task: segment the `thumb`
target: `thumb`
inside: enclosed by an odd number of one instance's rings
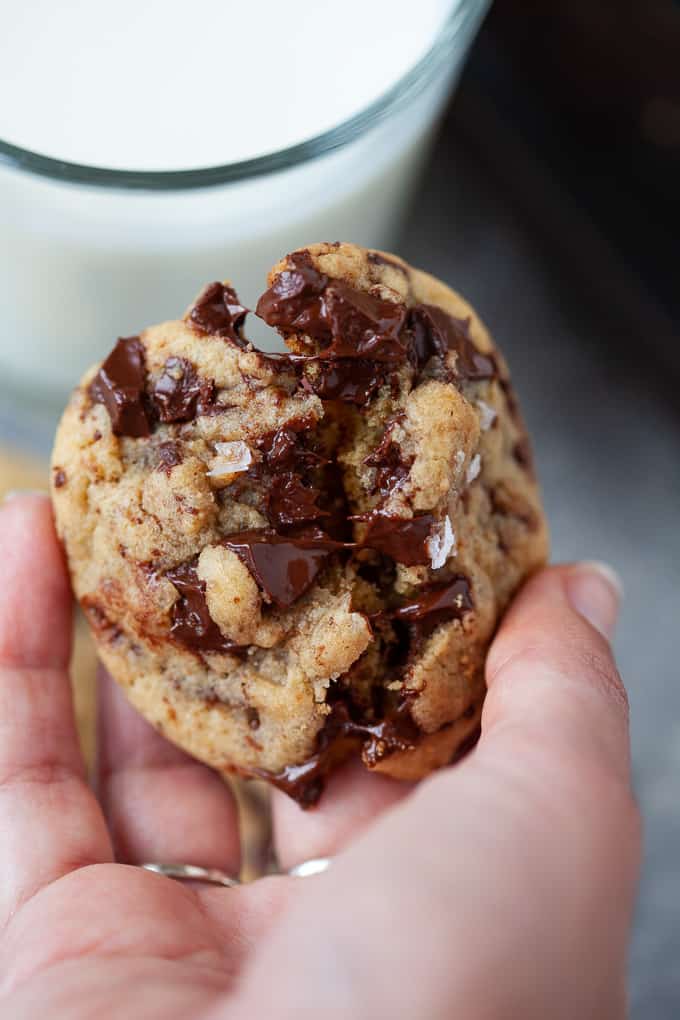
[[[336,857],[329,872],[302,889],[293,909],[271,936],[243,986],[251,1007],[244,1015],[261,1015],[264,995],[276,993],[281,1015],[368,1016],[439,1016],[551,1018],[596,1017],[600,1020],[623,1017],[625,960],[639,855],[638,821],[630,787],[626,697],[606,640],[616,617],[619,593],[608,572],[590,564],[547,569],[526,584],[501,626],[488,659],[488,691],[479,746],[458,766],[437,772],[379,818],[352,846]]]
[[[488,692],[482,723],[484,751],[514,755],[527,749],[529,744],[540,758],[550,757],[564,769],[572,762],[584,766],[597,766],[600,773],[609,771],[628,783],[629,767],[628,700],[607,641],[614,629],[622,591],[620,582],[611,568],[594,562],[549,568],[532,579],[520,593],[505,618],[489,654],[487,665]]]

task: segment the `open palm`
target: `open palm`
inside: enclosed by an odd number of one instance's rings
[[[169,745],[129,708],[107,677],[100,683],[99,759],[94,793],[87,783],[78,746],[66,667],[70,643],[70,592],[46,499],[30,496],[9,501],[0,512],[0,554],[4,575],[0,632],[0,1012],[15,1020],[109,1018],[346,1017],[598,1017],[622,1017],[625,954],[639,850],[637,817],[630,792],[625,698],[604,638],[573,608],[582,596],[582,611],[604,631],[612,627],[617,599],[602,577],[578,568],[556,568],[535,579],[520,596],[491,651],[482,741],[469,759],[412,789],[349,765],[332,778],[320,809],[306,814],[279,794],[274,801],[277,852],[284,868],[312,856],[335,855],[328,874],[303,880],[278,875],[235,889],[183,884],[135,867],[144,860],[193,863],[237,872],[239,852],[235,805],[220,778]]]

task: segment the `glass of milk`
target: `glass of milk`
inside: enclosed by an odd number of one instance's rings
[[[8,0],[0,41],[0,384],[5,405],[27,419],[40,413],[48,420],[85,368],[107,351],[117,336],[136,333],[146,325],[182,314],[194,294],[208,281],[229,278],[250,308],[264,288],[267,269],[285,253],[315,240],[346,240],[389,249],[446,99],[489,0],[288,0],[191,0],[100,0]],[[248,335],[265,346],[276,340],[251,316]]]

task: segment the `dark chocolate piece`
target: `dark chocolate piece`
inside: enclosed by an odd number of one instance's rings
[[[264,469],[272,474],[267,483],[266,509],[270,522],[274,528],[284,528],[316,520],[328,514],[316,504],[320,494],[319,488],[304,483],[303,475],[325,462],[323,458],[303,445],[300,433],[310,426],[306,419],[298,419],[260,438],[256,444],[262,455],[262,463],[253,466],[250,471],[251,476],[261,476]]]
[[[464,575],[457,575],[452,581],[422,590],[418,598],[403,604],[389,613],[392,619],[406,623],[415,627],[414,635],[421,639],[427,637],[441,623],[454,619],[460,619],[467,612],[474,608],[469,581]]]
[[[353,519],[367,521],[367,528],[361,544],[389,556],[396,561],[408,566],[428,564],[432,561],[427,545],[435,520],[432,514],[423,514],[410,519],[406,519],[374,511]]]
[[[61,467],[56,467],[53,469],[54,473],[54,477],[53,479],[55,488],[60,488],[64,486],[67,481],[67,477],[65,472]]]
[[[289,267],[277,276],[272,287],[259,299],[256,313],[269,324],[285,332],[297,332],[305,334],[326,345],[321,356],[336,358],[366,358],[378,361],[403,361],[407,351],[399,338],[406,319],[406,307],[400,302],[386,301],[374,295],[360,291],[339,280],[332,280],[317,271],[309,254],[303,252],[291,256],[288,261]]]
[[[404,416],[399,416],[387,425],[382,440],[378,446],[364,461],[364,465],[376,468],[373,492],[377,492],[384,496],[390,495],[408,475],[414,460],[414,456],[405,457],[401,448],[392,437],[393,426]]]
[[[278,274],[271,288],[260,297],[255,313],[269,325],[288,331],[300,331],[312,336],[322,335],[323,339],[330,339],[321,297],[329,279],[315,269],[310,255],[306,252],[292,254],[287,260],[287,268]]]
[[[416,371],[420,372],[427,362],[434,356],[444,357],[450,351],[456,352],[455,375],[459,380],[479,381],[494,378],[497,373],[496,362],[492,355],[483,354],[474,345],[469,335],[469,320],[456,319],[435,305],[421,304],[410,310],[409,323],[412,333],[410,355]]]
[[[266,467],[273,471],[292,471],[303,472],[318,466],[324,462],[322,457],[305,447],[302,443],[300,433],[310,428],[312,423],[305,419],[301,418],[289,422],[284,426],[263,436],[255,444],[262,454]]]
[[[304,808],[312,807],[318,800],[323,790],[324,777],[336,763],[360,745],[363,762],[370,768],[392,753],[414,749],[423,735],[411,716],[409,698],[402,698],[383,718],[369,721],[356,714],[344,699],[336,701],[329,716],[317,736],[317,750],[310,758],[300,764],[289,766],[275,774],[253,769],[254,774],[266,779],[293,798]]]
[[[410,664],[421,651],[424,643],[439,625],[455,619],[460,619],[468,611],[474,608],[470,586],[466,577],[459,575],[442,585],[431,585],[421,590],[417,598],[400,606],[377,613],[370,617],[372,625],[380,629],[382,623],[390,621],[392,637],[386,652],[386,666],[395,679],[402,679]]]
[[[381,362],[404,361],[407,350],[401,340],[401,332],[406,320],[406,306],[400,302],[387,301],[373,295],[358,290],[341,281],[334,281],[327,286],[324,296],[325,316],[334,342],[323,352],[323,357],[344,358],[366,358]]]
[[[295,456],[298,444],[298,438],[296,430],[287,425],[265,435],[256,441],[256,446],[261,452],[267,466],[273,469],[284,470],[292,468],[296,462]]]
[[[258,709],[250,705],[246,710],[246,717],[250,730],[257,730],[260,725],[260,718]]]
[[[173,467],[179,465],[182,461],[182,455],[178,444],[172,441],[167,441],[158,445],[157,450],[157,466],[159,470],[162,470],[169,474]]]
[[[282,536],[266,530],[241,532],[225,537],[221,543],[237,554],[249,570],[259,586],[275,605],[281,608],[288,608],[310,587],[332,553],[344,547],[342,543],[334,541],[318,529],[310,529],[304,533],[293,536]]]
[[[196,416],[207,412],[214,404],[214,381],[202,379],[197,375],[194,365],[186,359],[178,357],[169,357],[165,363],[163,372],[155,384],[152,393],[153,404],[160,420],[165,423],[184,422],[193,420]]]
[[[321,494],[318,489],[305,485],[298,474],[291,472],[276,473],[271,481],[266,498],[267,516],[274,527],[285,527],[316,520],[329,514],[317,506],[317,500]]]
[[[248,311],[240,302],[234,289],[219,282],[215,282],[206,286],[198,298],[189,315],[190,322],[202,332],[233,341],[240,347],[248,346],[239,333]]]
[[[198,577],[195,563],[185,563],[165,573],[167,578],[175,587],[180,595],[180,599],[173,605],[171,613],[172,620],[171,637],[192,649],[201,652],[242,653],[246,650],[224,636],[209,613],[205,592],[205,582]]]
[[[144,390],[146,377],[144,348],[139,337],[120,338],[90,384],[88,391],[91,399],[104,405],[110,417],[114,434],[132,437],[146,437],[151,433],[150,424],[144,401]]]
[[[305,376],[305,383],[312,391],[323,400],[338,400],[362,406],[369,401],[378,387],[384,382],[385,374],[380,364],[369,360],[341,358],[318,362],[314,371]]]

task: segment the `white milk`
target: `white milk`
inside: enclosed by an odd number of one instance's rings
[[[115,336],[130,334],[157,320],[179,315],[196,291],[208,280],[229,277],[251,308],[264,287],[265,270],[285,252],[311,241],[343,239],[387,247],[428,146],[428,139],[486,2],[477,0],[313,0],[161,0],[60,0],[4,0],[0,49],[0,140],[54,159],[110,169],[144,171],[194,170],[261,156],[307,140],[337,126],[385,94],[430,50],[452,13],[460,16],[460,27],[434,80],[354,139],[327,154],[264,176],[193,190],[153,191],[86,185],[42,177],[0,162],[0,376],[5,385],[59,400],[85,367],[109,348]],[[250,335],[264,337],[250,318]]]

